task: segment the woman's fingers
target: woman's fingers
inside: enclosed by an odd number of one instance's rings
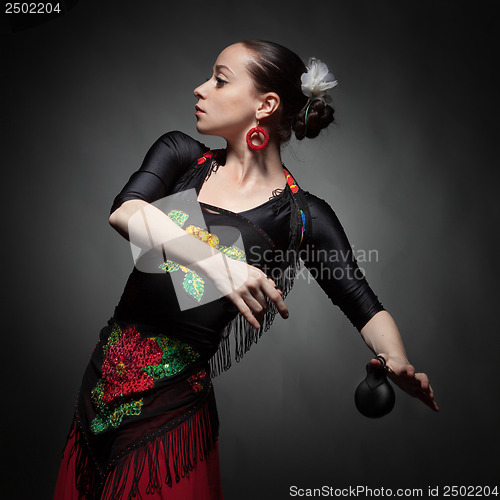
[[[266,298],[259,288],[253,291],[253,294],[249,292],[243,294],[242,297],[247,305],[250,309],[260,325],[263,320],[265,314],[268,308],[268,304]]]
[[[233,302],[244,317],[251,325],[255,329],[260,328],[262,322],[265,314],[269,306],[268,300],[274,304],[282,317],[287,318],[289,315],[288,310],[282,297],[283,292],[277,289],[273,280],[269,278],[261,271],[257,270],[260,274],[249,279],[231,294]]]
[[[271,301],[273,302],[281,316],[286,319],[289,317],[288,309],[282,297],[282,291],[277,289],[275,284],[273,280],[267,277],[264,287],[264,291]]]
[[[260,269],[242,262],[227,259],[228,269],[230,280],[233,290],[227,296],[247,321],[255,328],[259,329],[270,302],[274,304],[280,314],[284,319],[289,316],[288,310],[282,297],[283,292],[277,289],[274,281],[270,278]],[[223,286],[219,284],[218,288],[222,291]]]
[[[409,364],[407,360],[402,358],[390,358],[385,353],[381,353],[377,356],[381,356],[385,359],[388,369],[388,376],[395,384],[410,395],[420,400],[434,411],[439,411],[439,407],[434,400],[434,393],[430,385],[428,377],[425,373],[417,373],[413,365]],[[374,357],[371,361],[372,366],[379,367],[383,366],[382,361]]]
[[[416,380],[420,382],[420,390],[418,390],[416,396],[423,402],[432,409],[439,412],[439,408],[434,399],[434,392],[425,373],[416,373],[415,376]]]
[[[415,373],[415,378],[420,382],[420,386],[424,391],[428,391],[428,390],[430,386],[428,378],[426,374],[424,373]]]
[[[264,311],[268,309],[268,303],[265,295],[259,282],[250,287],[248,291],[244,295],[244,299],[248,299],[247,303],[252,310],[258,313]]]
[[[260,324],[254,316],[252,311],[243,299],[237,295],[234,292],[228,296],[236,295],[233,299],[233,303],[235,304],[239,311],[243,316],[250,324],[253,328],[258,329],[260,328]]]
[[[412,396],[417,398],[433,410],[435,411],[439,411],[439,407],[434,400],[434,393],[428,381],[426,374],[422,373],[416,373],[413,379],[392,378],[399,387]]]

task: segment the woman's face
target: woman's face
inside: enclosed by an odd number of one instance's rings
[[[224,138],[229,141],[240,139],[242,134],[246,134],[248,130],[256,125],[256,115],[260,104],[259,97],[254,87],[253,81],[246,69],[246,65],[252,57],[252,52],[240,44],[235,44],[228,47],[220,53],[214,65],[212,78],[194,90],[194,94],[198,99],[196,109],[197,129],[201,134],[216,135]]]

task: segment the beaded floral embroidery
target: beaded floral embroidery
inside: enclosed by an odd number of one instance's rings
[[[174,375],[183,370],[184,368],[198,359],[200,355],[192,347],[177,340],[164,336],[160,336],[153,339],[161,346],[163,353],[162,359],[158,365],[151,365],[143,368],[143,370],[155,380]]]
[[[107,405],[118,402],[119,398],[126,397],[142,392],[153,387],[154,381],[142,368],[160,363],[163,353],[157,342],[148,338],[143,339],[133,326],[125,329],[116,343],[108,348],[102,366],[102,374],[104,382],[104,391],[102,397],[103,403]]]
[[[204,389],[204,382],[207,377],[207,373],[205,369],[201,369],[201,370],[197,372],[190,377],[188,379],[188,383],[189,382],[194,392],[197,393],[202,392]]]
[[[167,272],[173,272],[181,269],[185,274],[183,282],[183,288],[187,293],[199,302],[201,301],[204,293],[204,287],[205,283],[202,277],[194,271],[171,260],[167,260],[158,267]],[[220,251],[232,259],[246,262],[245,252],[241,249],[235,246],[227,246],[221,245],[217,236],[199,227],[190,224],[185,230],[190,234]],[[176,224],[182,227],[190,215],[178,210],[171,210],[168,215]]]
[[[104,387],[104,380],[101,378],[91,393],[92,402],[96,411],[96,416],[91,423],[91,431],[95,434],[102,432],[110,426],[117,428],[121,423],[124,416],[140,415],[143,404],[143,399],[129,401],[110,406],[106,405],[103,401]]]
[[[115,428],[119,426],[125,416],[140,415],[143,404],[143,398],[133,399],[154,386],[154,381],[177,374],[189,365],[198,359],[200,355],[191,347],[179,341],[163,335],[156,337],[143,339],[133,326],[122,331],[118,325],[114,324],[107,343],[103,348],[104,358],[102,369],[102,377],[91,392],[91,399],[97,414],[91,424],[91,429],[94,434],[102,432],[110,426]]]

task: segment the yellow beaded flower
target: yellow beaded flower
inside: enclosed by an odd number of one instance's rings
[[[202,277],[192,270],[171,260],[167,260],[158,267],[166,272],[173,272],[179,269],[186,273],[184,278],[183,285],[185,291],[200,303],[203,296],[205,283]],[[235,246],[228,246],[221,245],[218,236],[209,232],[206,230],[190,224],[185,231],[203,242],[208,244],[233,259],[246,262],[245,252],[241,249]],[[168,215],[176,224],[182,227],[190,215],[180,210],[171,210]]]

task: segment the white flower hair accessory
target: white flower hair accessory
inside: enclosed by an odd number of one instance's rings
[[[328,103],[331,99],[325,92],[329,89],[335,87],[338,83],[333,74],[329,72],[327,65],[318,59],[310,57],[307,66],[307,72],[301,75],[301,87],[302,91],[311,101],[315,99],[320,99]]]

